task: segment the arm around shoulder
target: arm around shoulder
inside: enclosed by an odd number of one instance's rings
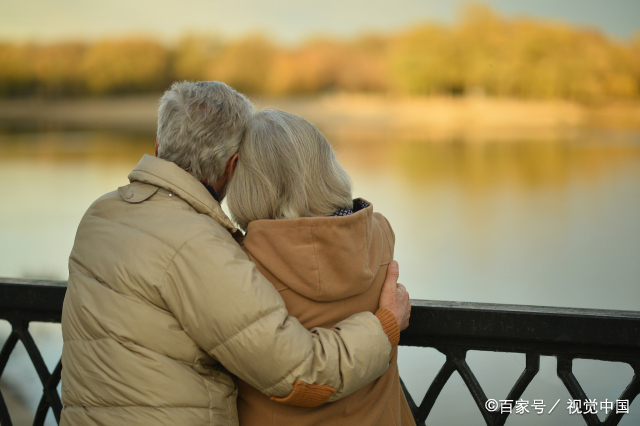
[[[283,300],[273,286],[258,271],[254,265],[231,238],[222,238],[214,233],[205,233],[189,241],[175,255],[168,269],[162,286],[163,298],[184,329],[195,342],[228,370],[267,395],[281,402],[295,405],[314,406],[346,396],[380,376],[388,368],[393,339],[395,318],[389,318],[389,313],[360,313],[344,320],[331,329],[305,329],[296,318],[288,316]]]

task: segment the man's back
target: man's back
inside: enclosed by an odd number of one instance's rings
[[[192,206],[166,189],[140,182],[103,196],[89,208],[79,227],[70,260],[69,286],[63,313],[63,332],[65,343],[63,357],[63,424],[189,424],[212,424],[212,418],[226,419],[223,424],[235,424],[235,383],[221,365],[199,347],[174,314],[165,297],[181,297],[166,287],[166,275],[174,257],[186,243],[204,233],[219,239],[221,246],[235,243],[228,231],[211,217],[197,212]],[[198,285],[197,277],[189,277],[189,270],[183,270],[181,280],[187,285]]]

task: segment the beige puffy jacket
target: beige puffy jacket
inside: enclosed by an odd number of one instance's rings
[[[379,297],[385,278],[388,265],[393,258],[395,236],[387,220],[370,205],[348,216],[303,218],[291,220],[257,220],[250,223],[243,248],[261,271],[281,294],[290,314],[294,316],[306,327],[331,327],[354,313],[366,311],[375,312],[378,308]],[[390,367],[383,375],[340,401],[311,408],[290,406],[276,403],[243,381],[239,381],[238,411],[241,425],[276,426],[285,425],[308,426],[314,425],[333,426],[348,425],[377,426],[416,426],[401,388],[397,363],[397,349],[393,349]]]
[[[200,182],[175,164],[145,155],[129,177],[132,183],[93,202],[80,223],[69,262],[69,283],[63,311],[62,425],[186,425],[238,425],[235,374],[278,402],[309,407],[338,399],[367,384],[385,372],[398,331],[397,323],[389,311],[358,313],[330,329],[318,328],[307,331],[295,318],[289,317],[282,298],[250,261],[234,239],[235,229],[220,207]]]

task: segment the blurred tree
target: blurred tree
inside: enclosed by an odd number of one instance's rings
[[[448,26],[426,23],[392,35],[369,35],[350,40],[315,38],[295,48],[277,46],[264,36],[252,35],[230,42],[212,36],[190,35],[183,37],[171,49],[151,39],[140,37],[105,40],[89,45],[78,43],[61,43],[42,46],[33,44],[0,44],[0,96],[63,96],[85,94],[135,93],[165,90],[172,80],[221,80],[243,92],[284,95],[320,93],[330,91],[363,92],[392,92],[413,95],[483,95],[505,97],[563,99],[582,102],[597,102],[613,99],[638,99],[640,95],[640,32],[627,43],[616,41],[593,29],[575,27],[562,23],[502,16],[484,4],[472,3],[463,7],[456,24]]]
[[[504,70],[509,68],[508,63],[513,60],[513,46],[509,46],[509,40],[513,39],[512,31],[489,7],[481,4],[472,3],[463,7],[461,22],[453,31],[450,48],[454,49],[451,59],[457,71],[456,75],[457,93],[474,93],[501,94],[505,89],[502,81],[506,76]]]
[[[251,35],[238,41],[227,44],[215,58],[208,63],[204,72],[207,79],[222,81],[242,92],[251,93],[265,92],[267,88],[267,78],[270,74],[276,52],[276,48],[265,37],[258,35]]]
[[[78,65],[82,63],[87,47],[79,43],[62,43],[39,48],[37,54],[33,57],[34,69],[35,75],[39,82],[38,94],[48,97],[56,97],[82,94],[86,91],[86,87],[81,70]]]
[[[386,92],[389,88],[389,71],[386,63],[386,59],[388,47],[388,42],[387,38],[377,35],[369,35],[361,37],[354,42],[347,45],[346,55],[342,64],[338,69],[337,80],[337,85],[343,90],[351,92]]]
[[[461,87],[460,70],[456,65],[455,54],[457,50],[452,42],[451,31],[441,26],[430,24],[425,24],[392,38],[389,53],[389,64],[391,80],[391,86],[394,90],[402,93],[420,95],[434,95],[457,91]]]
[[[91,94],[101,95],[111,93],[126,93],[152,91],[157,91],[166,88],[169,80],[169,53],[167,48],[157,42],[144,38],[129,38],[116,40],[107,40],[96,43],[89,48],[81,65],[82,75]]]
[[[211,76],[206,72],[211,68],[213,63],[221,53],[224,47],[223,42],[218,38],[212,36],[198,35],[192,34],[182,37],[179,41],[175,49],[172,62],[172,75],[174,79],[181,80],[191,80],[195,81],[204,80],[208,80]]]
[[[0,44],[0,96],[22,96],[34,94],[38,86],[38,82],[34,66],[33,59],[37,51],[37,47],[31,44],[19,45]]]
[[[269,91],[276,94],[295,94],[325,92],[337,89],[338,85],[338,76],[340,67],[344,66],[347,55],[345,44],[335,40],[323,38],[319,38],[310,41],[298,49],[281,51],[276,57],[268,81]]]
[[[469,4],[463,10],[459,23],[451,29],[431,24],[421,25],[394,38],[391,42],[389,58],[391,86],[399,92],[413,94],[465,94],[482,93],[490,95],[530,98],[560,98],[585,102],[614,98],[620,99],[637,98],[640,93],[640,67],[633,49],[609,39],[595,30],[575,28],[562,24],[520,19],[505,19],[486,6],[479,4]]]

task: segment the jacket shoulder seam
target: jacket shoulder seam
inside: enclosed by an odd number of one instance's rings
[[[165,269],[163,273],[161,281],[161,285],[164,286],[165,280],[166,280],[167,272],[174,262],[176,257],[181,251],[187,245],[195,240],[204,236],[205,235],[211,234],[216,232],[213,228],[204,232],[199,233],[185,240],[175,251],[172,257],[168,261]],[[223,240],[217,237],[216,236],[216,239]],[[226,231],[227,230],[223,228]]]
[[[281,310],[281,307],[275,307],[264,314],[250,323],[243,327],[231,336],[219,343],[210,350],[210,352],[214,352],[217,348],[221,346],[225,346],[231,341],[236,339],[242,334],[252,327],[257,323],[267,317]]]
[[[210,229],[203,232],[197,234],[185,240],[175,251],[173,255],[169,260],[165,269],[163,273],[162,279],[162,283],[164,283],[167,273],[168,269],[172,266],[176,257],[181,251],[187,245],[197,239],[210,234],[215,234],[217,231],[214,229]],[[228,230],[221,224],[214,222],[221,227],[224,232],[228,232]],[[224,243],[226,243],[223,239],[215,235],[214,236],[216,239]]]

